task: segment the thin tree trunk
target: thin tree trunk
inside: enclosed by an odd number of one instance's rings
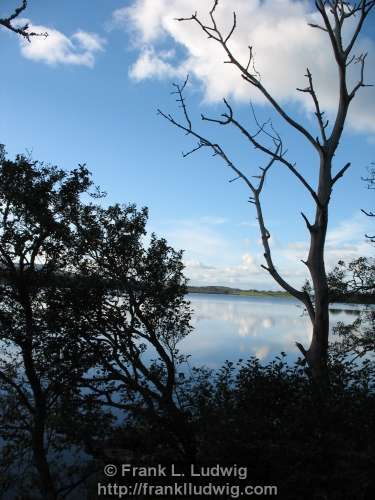
[[[185,122],[179,123],[171,115],[158,110],[161,115],[171,123],[198,140],[198,146],[183,155],[186,156],[204,147],[210,147],[215,155],[220,156],[236,176],[231,182],[241,178],[250,189],[252,194],[249,201],[256,206],[266,262],[263,266],[281,287],[303,303],[307,310],[313,326],[313,333],[310,346],[307,351],[301,344],[296,343],[309,365],[314,380],[328,380],[327,362],[328,352],[329,318],[329,297],[324,260],[324,251],[328,221],[328,207],[333,185],[344,175],[351,163],[347,163],[332,179],[332,161],[341,139],[350,103],[361,88],[369,86],[364,80],[366,53],[354,54],[353,50],[364,23],[370,12],[375,6],[375,0],[361,0],[348,9],[345,2],[328,2],[330,10],[327,10],[327,2],[316,0],[315,5],[321,17],[320,24],[310,23],[310,27],[322,30],[327,34],[339,77],[339,89],[337,113],[330,131],[315,89],[311,72],[307,69],[308,87],[296,90],[310,95],[314,104],[316,118],[320,137],[311,132],[287,113],[264,85],[259,74],[255,69],[252,47],[249,45],[249,55],[246,66],[237,58],[230,46],[229,42],[237,26],[237,17],[234,13],[232,26],[228,33],[221,30],[215,16],[219,2],[215,1],[209,13],[209,21],[203,21],[196,13],[189,17],[178,18],[179,21],[191,21],[197,24],[206,35],[220,45],[228,57],[225,62],[233,65],[239,70],[242,78],[257,89],[286,123],[306,138],[320,157],[319,182],[317,192],[294,164],[287,160],[281,139],[272,127],[271,133],[265,130],[267,122],[262,125],[255,119],[259,131],[253,134],[234,117],[233,109],[224,98],[226,110],[219,118],[213,119],[202,115],[202,119],[222,125],[233,125],[254,147],[267,155],[271,160],[256,178],[261,179],[257,185],[237,167],[220,145],[206,138],[194,131],[183,94],[187,81],[182,85],[175,85]],[[278,161],[289,169],[311,194],[316,204],[315,222],[311,224],[306,216],[302,214],[310,233],[310,251],[306,262],[313,284],[315,304],[306,290],[298,290],[285,281],[274,265],[269,244],[270,234],[264,223],[260,199],[266,173],[274,161]],[[347,69],[354,61],[359,65],[359,75],[356,83],[348,90]],[[276,147],[275,151],[269,147],[268,141],[271,137]],[[345,36],[347,25],[352,26],[350,37]],[[266,142],[259,138],[264,134],[268,137]]]
[[[327,359],[328,355],[329,321],[329,292],[325,267],[324,253],[328,221],[328,206],[332,188],[331,175],[331,161],[322,155],[320,165],[320,173],[319,184],[317,193],[319,201],[317,205],[314,224],[310,228],[310,246],[308,258],[306,263],[311,275],[313,285],[315,305],[315,312],[312,321],[313,330],[311,343],[309,348],[305,355],[315,381],[328,381]]]
[[[32,434],[32,446],[34,461],[39,477],[39,488],[43,498],[46,500],[56,500],[57,496],[55,486],[50,472],[44,440],[45,436],[46,410],[46,404],[45,395],[38,375],[35,368],[33,357],[33,313],[29,298],[26,290],[21,287],[20,292],[20,302],[24,310],[25,316],[25,340],[22,347],[22,352],[26,375],[30,384],[33,395],[35,412],[33,417]]]
[[[40,485],[39,487],[43,498],[47,500],[57,500],[57,495],[47,459],[45,447],[44,443],[45,425],[43,416],[37,413],[34,422],[32,436],[32,442],[33,454],[40,481]]]

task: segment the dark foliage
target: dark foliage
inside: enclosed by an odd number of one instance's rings
[[[54,498],[60,493],[66,492],[87,472],[84,454],[86,436],[96,436],[98,425],[102,425],[105,433],[107,419],[97,404],[86,405],[77,382],[93,363],[93,355],[79,344],[75,318],[79,315],[79,308],[88,288],[66,278],[73,270],[78,257],[75,242],[78,236],[77,225],[81,208],[80,196],[88,191],[92,183],[87,170],[83,165],[69,173],[57,168],[37,163],[23,156],[18,156],[15,161],[7,160],[3,146],[0,151],[0,342],[1,351],[0,372],[0,424],[3,456],[1,477],[7,478],[2,487],[16,486],[21,496],[28,488],[37,487],[45,498]],[[21,474],[23,482],[11,482]]]
[[[255,485],[277,485],[279,498],[291,500],[310,499],[350,500],[371,498],[375,486],[373,475],[375,460],[375,429],[373,425],[375,414],[375,398],[374,394],[375,366],[367,361],[360,366],[340,360],[334,355],[330,360],[331,386],[328,393],[317,392],[316,388],[305,375],[299,363],[291,367],[283,354],[264,366],[255,358],[235,364],[228,362],[219,370],[193,369],[191,377],[180,386],[179,394],[196,435],[197,447],[196,463],[200,465],[226,464],[247,466],[249,477],[247,483]],[[166,461],[175,462],[175,451],[162,434],[155,434],[155,428],[138,421],[117,436],[119,446],[127,446],[133,442],[135,463],[148,452],[147,460]]]
[[[2,455],[0,462],[0,494],[16,498],[95,498],[90,487],[100,476],[104,463],[150,463],[242,464],[248,467],[250,484],[277,485],[280,498],[347,499],[370,498],[374,464],[374,365],[367,359],[374,325],[373,312],[345,334],[344,340],[330,357],[330,385],[322,389],[308,378],[301,362],[289,367],[283,355],[264,367],[256,358],[234,364],[229,362],[216,372],[200,368],[187,375],[186,358],[179,353],[178,344],[190,331],[190,307],[185,298],[187,290],[180,254],[154,235],[145,245],[147,209],[118,205],[103,208],[96,200],[104,195],[93,187],[91,177],[85,166],[69,172],[19,156],[13,161],[7,159],[3,147],[0,151],[0,424]],[[372,283],[367,261],[357,261],[346,279],[337,269],[337,283],[358,283],[353,271],[367,278],[361,284]],[[356,363],[348,352],[362,358]]]
[[[103,194],[93,188],[90,174],[84,165],[69,172],[18,155],[14,161],[8,160],[2,146],[0,155],[0,350],[0,423],[3,456],[1,477],[5,478],[1,488],[16,488],[21,497],[30,487],[44,498],[62,498],[97,467],[90,457],[97,457],[109,435],[113,415],[105,408],[109,406],[123,410],[122,419],[134,412],[159,420],[178,443],[184,442],[184,449],[192,447],[182,431],[185,419],[174,399],[176,367],[180,360],[176,344],[189,332],[190,309],[185,299],[186,285],[182,272],[181,254],[153,235],[147,249],[143,245],[148,211],[120,205],[103,208],[92,202],[82,202],[83,195],[94,200]],[[21,472],[24,481],[14,482]]]

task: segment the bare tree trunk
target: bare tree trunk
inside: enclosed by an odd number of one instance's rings
[[[313,328],[311,344],[306,354],[306,358],[311,370],[314,379],[322,379],[326,378],[327,370],[327,358],[329,327],[329,295],[326,274],[322,255],[324,248],[325,233],[327,225],[326,220],[321,225],[318,221],[316,224],[316,230],[312,233],[310,250],[307,263],[312,277],[313,283],[315,302],[315,315],[312,323]],[[318,208],[317,213],[317,220],[321,220],[326,218],[326,214],[321,214],[322,210]]]
[[[325,267],[324,256],[324,252],[328,221],[328,205],[331,194],[331,161],[325,157],[323,152],[320,162],[320,171],[315,218],[314,224],[309,227],[310,233],[310,247],[308,257],[306,264],[309,270],[313,284],[315,306],[312,321],[313,330],[311,343],[309,348],[305,355],[313,376],[314,380],[322,380],[327,379],[327,359],[329,328],[329,292]]]
[[[329,320],[329,294],[324,259],[324,251],[328,222],[328,208],[333,185],[345,174],[351,163],[347,163],[332,178],[332,161],[341,139],[350,103],[361,88],[369,86],[364,82],[364,72],[367,53],[355,54],[353,51],[364,23],[370,12],[375,6],[375,0],[360,0],[354,4],[338,1],[326,2],[322,0],[316,0],[315,5],[320,17],[320,23],[308,23],[312,28],[322,30],[327,34],[334,61],[338,71],[339,83],[338,104],[336,116],[331,127],[326,118],[315,89],[312,75],[308,67],[305,75],[308,81],[308,87],[296,89],[310,95],[314,105],[314,113],[319,131],[319,136],[294,119],[272,95],[264,84],[254,66],[253,46],[249,46],[249,55],[246,65],[235,55],[229,42],[237,26],[237,15],[233,12],[233,22],[229,32],[222,32],[215,16],[219,1],[214,0],[207,21],[200,18],[196,12],[189,17],[180,17],[179,21],[191,21],[198,25],[207,36],[221,46],[228,59],[224,62],[235,66],[244,80],[257,89],[286,123],[303,136],[319,155],[320,159],[318,187],[316,191],[293,162],[288,160],[280,137],[272,126],[269,131],[265,130],[267,123],[260,124],[254,115],[258,130],[253,134],[234,117],[233,109],[224,98],[226,110],[219,118],[213,119],[202,115],[202,119],[222,125],[232,125],[258,150],[262,152],[272,160],[265,168],[260,168],[260,174],[254,177],[259,179],[258,185],[237,166],[219,144],[210,140],[193,130],[192,122],[187,110],[183,94],[187,81],[182,86],[174,84],[177,100],[183,112],[184,122],[176,121],[173,116],[158,110],[161,115],[171,123],[198,140],[198,146],[183,155],[186,156],[204,147],[210,148],[215,156],[219,156],[237,176],[229,182],[240,179],[248,186],[252,194],[249,201],[255,205],[263,244],[266,266],[262,265],[281,287],[304,304],[308,312],[313,328],[312,338],[308,351],[299,342],[297,345],[303,354],[310,368],[312,377],[316,381],[328,381],[327,359],[328,355]],[[314,224],[311,224],[306,216],[302,214],[310,234],[310,248],[308,258],[304,263],[308,267],[313,284],[314,297],[310,297],[306,290],[296,289],[281,276],[273,262],[269,242],[270,234],[265,224],[260,199],[266,174],[270,167],[276,161],[285,166],[303,185],[312,197],[316,207]],[[349,90],[347,79],[347,68],[354,62],[358,63],[359,73],[357,81]],[[348,41],[343,35],[345,31],[344,27],[351,17],[353,31]],[[269,146],[271,138],[275,148]]]

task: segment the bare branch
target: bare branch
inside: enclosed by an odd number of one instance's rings
[[[183,158],[185,158],[205,146],[206,145],[202,143],[198,143],[197,147],[194,148],[185,153],[183,151],[182,154]]]
[[[349,95],[349,100],[352,100],[355,96],[358,90],[362,87],[372,87],[373,85],[364,83],[364,76],[365,62],[367,55],[367,53],[365,53],[355,58],[355,63],[360,63],[361,66],[360,71],[360,78],[358,82],[354,87],[350,94]]]
[[[364,54],[358,57],[350,56],[352,50],[366,18],[370,11],[375,6],[375,0],[360,0],[353,5],[342,1],[335,1],[329,2],[321,0],[316,0],[315,5],[323,20],[324,29],[328,34],[334,54],[339,73],[339,80],[340,88],[338,108],[335,121],[330,138],[326,142],[326,150],[332,157],[337,147],[342,133],[350,102],[360,87],[368,86],[364,82],[364,68],[366,55]],[[347,75],[346,68],[354,61],[361,62],[361,73],[360,78],[353,90],[349,93],[347,87]],[[343,38],[344,24],[348,18],[357,18],[359,13],[359,18],[353,34],[346,48],[343,47]],[[333,19],[329,17],[329,11],[332,15]]]
[[[210,141],[199,134],[193,130],[182,124],[178,122],[170,115],[165,114],[164,112],[159,109],[158,113],[172,124],[190,134],[198,140],[198,147],[193,149],[188,153],[184,154],[185,157],[194,152],[204,147],[210,148],[213,152],[215,156],[220,156],[231,169],[246,183],[251,190],[255,189],[254,185],[251,182],[248,177],[239,170],[229,158],[224,151],[221,146]]]
[[[301,92],[305,92],[310,94],[313,100],[315,108],[315,114],[318,121],[322,139],[324,143],[327,141],[326,131],[325,130],[328,124],[327,120],[324,124],[323,118],[324,112],[321,111],[319,102],[313,83],[312,75],[308,67],[307,72],[305,76],[308,78],[309,85],[306,89],[301,89],[297,88],[297,90]]]
[[[27,0],[22,0],[22,4],[18,7],[15,10],[11,15],[5,18],[0,18],[0,25],[21,36],[31,43],[31,37],[41,36],[45,37],[49,36],[47,32],[43,33],[38,33],[29,31],[29,24],[24,24],[26,25],[20,26],[12,22],[26,9],[27,5]]]
[[[273,261],[271,251],[269,244],[270,233],[265,226],[262,209],[259,197],[259,193],[255,193],[255,204],[257,212],[257,217],[261,233],[263,247],[264,249],[264,257],[268,266],[261,265],[261,267],[269,272],[269,273],[278,284],[285,290],[299,300],[304,303],[304,304],[312,321],[314,319],[315,313],[313,305],[309,296],[305,291],[297,290],[284,280],[275,267]]]
[[[312,226],[307,217],[302,211],[301,214],[305,222],[307,227],[310,232],[313,230],[313,226]]]
[[[361,30],[364,22],[369,13],[375,5],[375,1],[373,0],[369,1],[361,0],[360,5],[351,10],[349,15],[345,16],[348,17],[353,16],[359,11],[361,12],[355,31],[345,50],[346,58],[350,54]]]
[[[317,204],[320,204],[319,200],[315,191],[309,184],[292,163],[285,159],[285,151],[283,151],[281,147],[276,154],[270,148],[259,142],[256,138],[259,133],[263,131],[264,126],[259,127],[259,129],[256,134],[250,134],[248,130],[233,117],[233,112],[227,101],[224,102],[229,109],[229,113],[225,113],[221,115],[224,119],[220,120],[204,117],[203,120],[214,122],[222,125],[233,124],[249,141],[255,148],[260,150],[269,156],[273,157],[287,167],[299,180],[309,192]],[[276,143],[278,143],[282,146],[280,138],[276,138]],[[274,139],[276,137],[270,136]]]
[[[225,37],[224,43],[227,43],[228,41],[231,37],[233,33],[236,28],[236,14],[237,13],[233,12],[233,24],[229,33],[226,38]]]
[[[171,123],[194,137],[198,140],[198,147],[191,151],[193,152],[202,147],[209,147],[214,153],[214,155],[220,156],[229,168],[230,167],[236,174],[236,178],[231,180],[242,179],[251,191],[252,195],[248,201],[256,206],[257,213],[257,217],[262,239],[264,254],[267,266],[262,265],[261,267],[268,271],[278,284],[292,295],[302,301],[305,305],[312,319],[315,313],[309,296],[305,291],[297,290],[284,280],[275,267],[272,259],[271,250],[269,244],[270,234],[265,225],[263,215],[260,199],[260,195],[262,191],[267,173],[271,167],[276,161],[285,162],[282,155],[282,144],[281,139],[277,144],[275,152],[259,144],[259,148],[263,150],[270,156],[270,160],[266,167],[260,169],[261,173],[255,177],[259,179],[259,183],[257,187],[230,159],[221,146],[200,135],[191,128],[191,120],[186,126],[180,123],[170,116],[158,109],[158,113]],[[206,120],[218,123],[224,125],[232,123],[241,128],[250,141],[255,141],[252,135],[237,122],[234,120],[232,109],[227,101],[224,101],[229,111],[222,115],[223,119],[213,119],[205,118]],[[182,86],[175,85],[178,93],[182,92]],[[179,100],[185,106],[183,96]],[[188,112],[185,108],[184,114]],[[295,170],[293,166],[290,167]]]
[[[184,99],[183,94],[183,92],[188,82],[189,76],[188,74],[182,86],[176,85],[178,84],[173,84],[173,85],[177,90],[171,94],[178,94],[178,99],[177,97],[176,102],[180,103],[186,120],[189,126],[189,130],[191,130],[192,125],[189,117],[187,112],[187,108],[186,108]]]
[[[327,14],[326,9],[326,1],[320,0],[316,0],[315,3],[317,9],[321,15],[323,20],[325,29],[329,36],[334,53],[336,61],[340,66],[344,60],[344,56],[342,52],[342,48],[340,46],[340,40],[336,39],[337,32],[331,23]]]
[[[327,29],[324,27],[317,24],[312,23],[308,23],[308,27],[309,26],[313,28],[319,29],[325,32],[327,32]]]
[[[194,21],[199,25],[203,32],[207,34],[208,38],[213,39],[221,45],[228,57],[228,63],[232,64],[239,69],[244,80],[259,89],[262,94],[286,122],[302,134],[314,147],[317,151],[321,151],[319,143],[314,138],[308,131],[308,130],[292,118],[272,96],[262,84],[258,73],[254,71],[254,73],[248,71],[253,60],[253,55],[252,48],[249,46],[250,56],[246,66],[240,63],[238,59],[233,54],[231,50],[228,46],[228,37],[224,37],[217,25],[215,18],[215,11],[218,5],[218,0],[215,0],[212,8],[210,12],[211,26],[207,26],[201,21],[196,13],[188,18],[178,18],[178,21]],[[234,26],[230,33],[231,37],[236,26]]]
[[[236,176],[235,178],[229,180],[228,182],[231,183],[241,178],[240,176]]]
[[[367,216],[370,217],[375,217],[375,213],[374,213],[371,211],[367,211],[363,209],[360,210]]]
[[[337,181],[338,180],[344,175],[347,170],[351,165],[351,163],[347,163],[334,177],[331,182],[332,187]]]

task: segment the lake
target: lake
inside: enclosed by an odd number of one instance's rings
[[[310,321],[301,304],[295,299],[286,297],[246,296],[192,293],[188,296],[194,312],[192,322],[194,329],[192,333],[180,343],[180,350],[187,354],[191,354],[190,362],[192,366],[204,365],[213,368],[220,366],[225,360],[236,361],[240,358],[245,359],[255,355],[263,362],[267,362],[282,351],[286,352],[290,361],[296,360],[300,353],[294,342],[298,341],[308,348],[311,335],[311,326]],[[331,328],[339,321],[346,323],[354,321],[358,313],[358,306],[345,304],[332,306],[331,317]]]

